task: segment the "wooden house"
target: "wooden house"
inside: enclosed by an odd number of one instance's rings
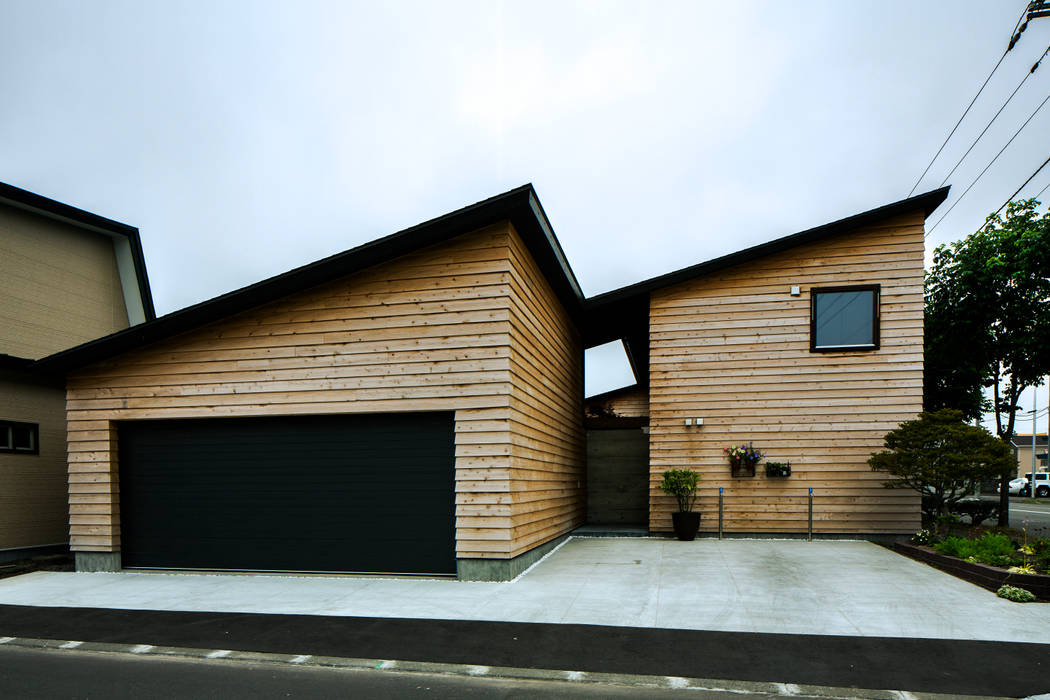
[[[940,190],[586,300],[531,186],[525,186],[368,244],[44,359],[34,369],[67,377],[70,537],[80,570],[122,568],[369,572],[451,575],[466,579],[506,579],[519,573],[588,519],[588,493],[604,486],[588,477],[586,422],[583,393],[583,349],[619,338],[625,342],[639,383],[612,413],[629,411],[642,442],[631,448],[646,461],[630,506],[653,533],[670,530],[671,501],[655,488],[661,471],[673,467],[695,468],[704,474],[702,507],[708,516],[719,485],[730,492],[736,532],[799,533],[806,528],[800,497],[812,486],[820,495],[820,533],[873,535],[911,531],[918,523],[918,503],[906,494],[886,491],[864,463],[885,432],[921,409],[923,221],[948,193]],[[721,448],[751,440],[772,458],[793,462],[795,470],[787,479],[730,479]]]

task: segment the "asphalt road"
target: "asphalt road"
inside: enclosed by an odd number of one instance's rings
[[[1033,499],[1019,496],[1010,496],[1010,521],[1011,527],[1018,528],[1027,527],[1030,533],[1035,536],[1050,537],[1050,498]],[[998,501],[998,496],[983,496],[984,499]],[[1027,520],[1029,524],[1025,525],[1024,520]]]
[[[434,674],[325,668],[178,658],[141,657],[90,652],[43,650],[0,647],[0,686],[3,697],[27,700],[84,699],[106,699],[167,700],[189,698],[196,700],[276,699],[317,700],[337,698],[426,698],[435,700],[465,698],[566,698],[575,699],[680,698],[684,696],[704,700],[749,697],[762,697],[736,691],[724,692],[689,689],[680,690],[559,681],[527,681]]]

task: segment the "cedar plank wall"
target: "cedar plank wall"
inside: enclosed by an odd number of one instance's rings
[[[807,527],[807,487],[814,487],[814,531],[829,533],[911,533],[921,526],[917,493],[883,488],[883,474],[871,472],[865,460],[883,446],[884,433],[921,412],[923,359],[923,216],[918,211],[816,243],[805,245],[653,293],[650,300],[651,404],[650,529],[670,531],[673,501],[657,488],[663,470],[690,467],[703,473],[698,509],[702,512],[702,530],[717,530],[718,487],[725,487],[725,532],[805,532]],[[810,287],[868,283],[881,283],[881,348],[875,352],[813,353],[809,351]],[[767,479],[761,462],[754,478],[731,478],[722,447],[750,441],[765,453],[768,460],[792,462],[792,477]],[[685,428],[685,417],[703,417],[702,428]],[[800,297],[788,295],[792,284],[802,285]]]
[[[538,293],[522,281],[522,269],[534,273],[531,260],[507,223],[469,234],[93,366],[69,378],[68,395],[71,544],[75,551],[116,551],[120,543],[113,420],[122,419],[438,410],[456,410],[456,475],[457,557],[507,558],[572,526],[574,512],[558,494],[573,461],[552,444],[544,448],[553,457],[528,458],[525,448],[546,438],[527,402],[511,395],[511,384],[519,379],[523,343],[511,343],[528,314],[548,313],[555,322],[566,321],[550,295],[539,302],[516,303],[514,295]],[[539,519],[524,515],[526,496],[512,474],[550,503]],[[551,479],[536,481],[527,469],[556,471]],[[565,343],[563,328],[545,337]],[[565,395],[550,400],[554,415]]]
[[[640,387],[631,391],[615,395],[599,401],[587,401],[585,408],[586,414],[590,407],[600,405],[615,413],[617,417],[629,417],[640,418],[649,416],[649,399],[648,390]]]
[[[512,462],[512,555],[516,555],[570,531],[584,522],[586,514],[585,434],[579,408],[583,398],[583,348],[578,331],[515,231],[511,237],[513,290],[511,311],[512,333],[511,371],[513,378],[511,401]]]

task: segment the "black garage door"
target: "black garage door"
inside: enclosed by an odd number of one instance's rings
[[[119,455],[122,562],[127,567],[293,571],[323,571],[455,574],[453,414],[449,413],[402,414],[146,421],[119,423]]]

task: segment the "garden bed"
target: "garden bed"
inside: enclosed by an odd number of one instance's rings
[[[893,549],[899,553],[992,591],[996,591],[1004,584],[1022,588],[1032,593],[1042,602],[1050,602],[1050,575],[1035,574],[1011,573],[1003,569],[978,563],[974,563],[939,553],[927,547],[915,545],[902,541],[894,542]]]

